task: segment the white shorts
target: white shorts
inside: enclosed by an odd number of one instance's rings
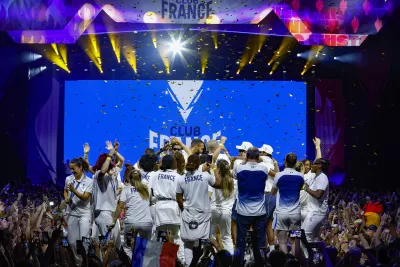
[[[280,214],[274,213],[273,228],[275,230],[287,231],[294,230],[299,230],[301,225],[301,215],[299,214]]]

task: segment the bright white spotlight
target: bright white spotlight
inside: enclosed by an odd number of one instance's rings
[[[170,42],[170,50],[174,52],[175,53],[180,53],[183,47],[182,43],[178,40],[174,40],[171,44]]]
[[[337,60],[338,58],[339,57],[334,57],[334,60]]]
[[[298,52],[297,57],[301,57],[301,54],[299,53]]]

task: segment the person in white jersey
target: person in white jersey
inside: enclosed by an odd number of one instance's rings
[[[233,176],[237,179],[238,187],[238,196],[236,208],[237,210],[237,237],[235,261],[239,264],[243,264],[244,262],[245,239],[247,232],[252,225],[253,229],[253,235],[259,237],[257,241],[252,244],[259,246],[252,249],[257,264],[259,265],[263,264],[263,260],[259,250],[265,246],[266,238],[266,222],[265,197],[264,189],[268,175],[274,177],[276,173],[272,170],[263,162],[259,163],[260,152],[255,146],[247,150],[245,162],[236,165],[233,170]]]
[[[209,185],[215,188],[220,188],[220,180],[217,172],[215,177],[208,173],[209,165],[205,164],[203,170],[199,170],[200,162],[200,156],[193,154],[189,156],[186,166],[186,175],[178,178],[178,182],[176,192],[176,199],[182,211],[183,209],[181,224],[181,238],[184,243],[185,265],[189,266],[193,258],[193,246],[199,246],[199,239],[208,239],[210,232],[210,221],[211,217],[210,202],[208,191],[208,187]]]
[[[229,162],[223,159],[217,160],[217,170],[214,172],[218,172],[221,179],[221,189],[212,188],[212,195],[211,210],[212,214],[211,221],[211,237],[216,239],[216,233],[218,227],[220,234],[220,236],[224,249],[228,251],[233,255],[234,251],[234,248],[231,231],[231,221],[232,208],[236,198],[237,192],[237,181],[233,179],[230,168]]]
[[[118,180],[118,176],[124,163],[124,157],[117,152],[110,141],[106,141],[106,147],[109,151],[109,154],[105,153],[100,155],[95,165],[92,167],[95,172],[93,179],[93,198],[94,218],[99,234],[104,236],[108,233],[108,228],[112,223],[112,212],[114,212],[117,204],[116,201],[121,192],[119,189],[123,187]],[[120,241],[118,240],[119,234],[119,230],[117,226],[112,233],[112,239]],[[114,165],[113,159],[114,155],[119,158],[118,164]]]
[[[128,179],[130,180],[130,184],[123,189],[116,209],[114,215],[113,222],[110,227],[111,229],[119,217],[122,209],[126,208],[125,226],[124,228],[125,236],[124,240],[127,240],[126,233],[135,231],[141,237],[150,240],[153,223],[150,212],[150,197],[149,190],[146,184],[143,183],[140,171],[136,170],[132,170],[128,175]],[[132,247],[129,247],[125,241],[124,247],[129,257],[132,257]]]
[[[300,230],[301,223],[300,204],[299,198],[304,182],[303,174],[297,172],[294,168],[297,162],[297,156],[293,153],[288,153],[285,158],[285,169],[281,172],[277,173],[274,178],[274,182],[271,193],[277,195],[273,226],[274,230],[277,230],[277,234],[279,242],[279,248],[286,254],[288,251],[287,244],[288,234],[290,230]],[[294,242],[292,242],[292,254],[294,254]]]
[[[181,176],[176,171],[176,161],[173,155],[167,155],[162,158],[160,170],[156,172],[152,172],[149,179],[151,190],[152,200],[155,204],[155,210],[154,223],[156,228],[154,237],[158,237],[159,231],[171,231],[174,238],[175,243],[179,245],[178,258],[183,261],[184,257],[183,252],[183,244],[179,235],[179,231],[181,220],[181,212],[178,204],[176,201],[176,191],[178,180]]]
[[[320,234],[320,227],[323,221],[328,214],[329,183],[328,178],[324,172],[327,172],[329,165],[329,161],[322,158],[318,158],[312,165],[311,170],[316,176],[310,180],[308,184],[305,184],[304,190],[310,195],[308,202],[308,213],[306,218],[302,226],[305,232],[308,241],[311,242],[318,241]]]
[[[267,220],[267,224],[266,229],[267,233],[267,237],[270,251],[275,250],[275,238],[274,231],[272,226],[273,218],[273,214],[275,209],[276,201],[276,195],[272,195],[271,192],[274,181],[274,177],[268,176],[265,188],[265,204]],[[273,149],[270,145],[264,144],[260,149],[260,157],[263,161],[269,168],[274,170],[276,173],[279,172],[279,168],[278,164],[276,160],[272,158]]]
[[[92,216],[92,207],[90,201],[93,189],[93,181],[84,174],[89,171],[89,164],[82,158],[76,158],[70,161],[70,167],[72,174],[65,179],[64,195],[65,203],[69,205],[67,206],[68,238],[68,243],[76,250],[76,240],[82,240],[82,237],[90,237],[90,232]]]
[[[310,197],[310,195],[303,190],[303,191],[300,192],[300,200],[301,210],[302,224],[303,224],[308,212],[308,201]],[[308,160],[303,160],[302,162],[304,167],[302,172],[300,168],[300,170],[304,175],[304,182],[310,185],[310,181],[315,177],[315,173],[312,172],[310,166],[311,168],[311,162]],[[322,156],[320,146],[321,142],[319,138],[315,137],[313,140],[315,146],[316,152],[316,156],[315,160],[321,158]]]

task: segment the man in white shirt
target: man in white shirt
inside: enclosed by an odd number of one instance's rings
[[[321,224],[328,214],[329,183],[328,178],[324,172],[327,172],[329,165],[329,161],[322,158],[318,158],[320,159],[315,160],[311,167],[311,171],[317,175],[314,178],[309,180],[309,184],[305,184],[304,190],[311,196],[308,200],[308,213],[302,227],[304,230],[308,241],[313,242],[318,241],[319,237],[320,229]]]
[[[268,175],[275,176],[275,173],[264,163],[259,163],[260,152],[255,146],[247,150],[245,162],[235,165],[233,171],[234,178],[237,179],[238,187],[238,196],[236,208],[237,210],[237,218],[236,222],[237,228],[237,236],[236,249],[237,251],[235,260],[240,264],[244,263],[245,238],[247,232],[252,225],[253,228],[253,234],[258,237],[257,243],[257,247],[253,248],[256,264],[262,264],[263,260],[260,253],[260,248],[265,247],[266,231],[266,222],[265,197],[264,191],[265,185]]]
[[[270,252],[275,249],[275,238],[274,231],[272,226],[273,218],[273,214],[275,210],[276,202],[276,195],[272,195],[271,192],[274,181],[274,177],[268,176],[265,188],[265,202],[267,221],[267,227],[266,229]],[[276,172],[279,172],[279,168],[278,164],[276,160],[272,158],[273,149],[270,145],[264,144],[260,149],[260,156],[263,161],[268,167]]]
[[[277,195],[273,226],[274,230],[277,230],[280,250],[286,254],[288,252],[287,245],[288,232],[291,230],[299,230],[301,223],[300,194],[300,192],[304,183],[303,175],[294,169],[297,161],[297,156],[293,153],[289,153],[285,159],[285,167],[284,171],[277,173],[274,179],[274,182],[271,193]],[[294,255],[294,247],[292,247],[292,252]],[[294,246],[294,241],[291,245]]]

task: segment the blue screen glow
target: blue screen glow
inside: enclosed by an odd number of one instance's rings
[[[90,159],[93,164],[99,153],[107,152],[104,141],[117,139],[121,145],[120,152],[129,163],[135,163],[148,146],[157,150],[172,136],[178,137],[189,146],[193,138],[198,137],[206,141],[225,135],[228,139],[226,147],[233,157],[238,154],[235,146],[247,141],[258,147],[268,143],[274,150],[273,155],[281,164],[286,153],[295,152],[300,159],[305,158],[306,146],[306,85],[300,82],[250,81],[180,80],[112,81],[89,80],[85,81],[65,81],[65,115],[64,158],[71,159],[83,155],[83,143],[88,142],[91,147]]]

